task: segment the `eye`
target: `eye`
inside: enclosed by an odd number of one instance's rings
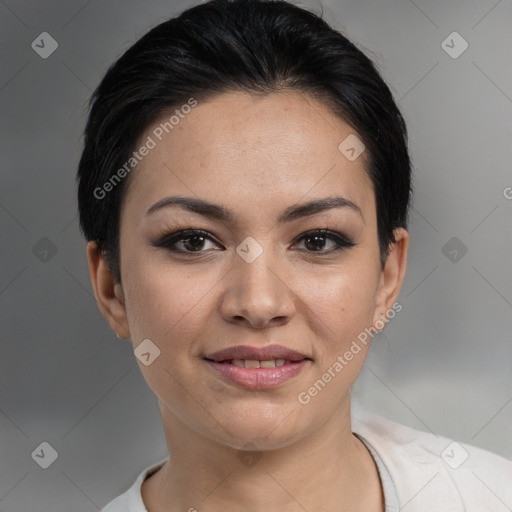
[[[330,253],[355,246],[356,244],[342,234],[336,232],[332,232],[328,230],[317,230],[308,232],[300,236],[297,242],[303,242],[307,252],[313,252]]]
[[[166,234],[156,241],[152,243],[153,246],[163,248],[172,252],[190,255],[194,253],[204,253],[210,250],[223,250],[208,232],[198,229],[188,228]],[[305,252],[327,254],[355,246],[356,244],[340,233],[325,230],[316,230],[305,233],[296,240],[295,246],[302,244]]]
[[[171,252],[182,253],[194,253],[206,252],[207,249],[219,250],[220,247],[206,231],[194,229],[186,229],[164,235],[164,236],[157,241],[152,243],[153,246],[165,248]]]

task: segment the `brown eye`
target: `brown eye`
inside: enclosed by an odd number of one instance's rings
[[[219,250],[219,245],[205,231],[188,229],[167,234],[157,241],[152,243],[153,246],[164,248],[172,252],[179,253],[198,253],[205,252],[209,249]]]
[[[307,252],[312,252],[329,253],[352,247],[356,244],[349,240],[349,239],[338,233],[325,230],[318,230],[306,233],[298,239],[299,242],[303,241]]]
[[[196,234],[186,238],[181,239],[183,245],[187,250],[196,251],[200,251],[204,247],[206,238],[201,235]]]

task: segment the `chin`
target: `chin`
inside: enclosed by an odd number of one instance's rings
[[[291,444],[305,434],[307,429],[300,426],[297,416],[299,412],[295,407],[295,414],[293,408],[267,404],[263,408],[252,406],[249,401],[248,406],[242,410],[238,409],[237,414],[227,414],[222,420],[218,419],[219,423],[225,427],[217,429],[217,434],[222,442],[236,449],[248,449],[247,445],[253,445],[262,451],[282,448]]]

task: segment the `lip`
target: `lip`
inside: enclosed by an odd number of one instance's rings
[[[280,345],[273,344],[263,347],[255,347],[247,345],[240,345],[220,350],[205,356],[206,359],[217,362],[226,361],[237,359],[250,360],[260,360],[258,361],[277,359],[286,359],[284,360],[295,362],[310,358],[303,354]]]
[[[313,360],[305,355],[280,345],[271,345],[259,348],[246,345],[240,345],[218,351],[208,355],[204,358],[205,362],[219,374],[225,380],[240,387],[251,390],[262,390],[276,388],[298,375]],[[248,368],[236,366],[229,362],[233,360],[256,360],[261,361],[281,359],[286,360],[283,366],[267,368]]]

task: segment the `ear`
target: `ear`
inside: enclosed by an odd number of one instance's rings
[[[382,271],[376,297],[376,304],[373,321],[373,325],[380,319],[379,325],[386,321],[388,316],[387,312],[390,310],[398,297],[405,277],[407,264],[407,254],[409,239],[409,233],[403,228],[397,228],[395,231],[395,242],[391,244],[390,250]]]
[[[90,276],[95,296],[99,309],[115,333],[121,338],[129,338],[130,336],[126,313],[124,297],[121,284],[116,282],[113,275],[110,270],[103,254],[99,249],[96,242],[90,241],[87,246],[87,254]]]

